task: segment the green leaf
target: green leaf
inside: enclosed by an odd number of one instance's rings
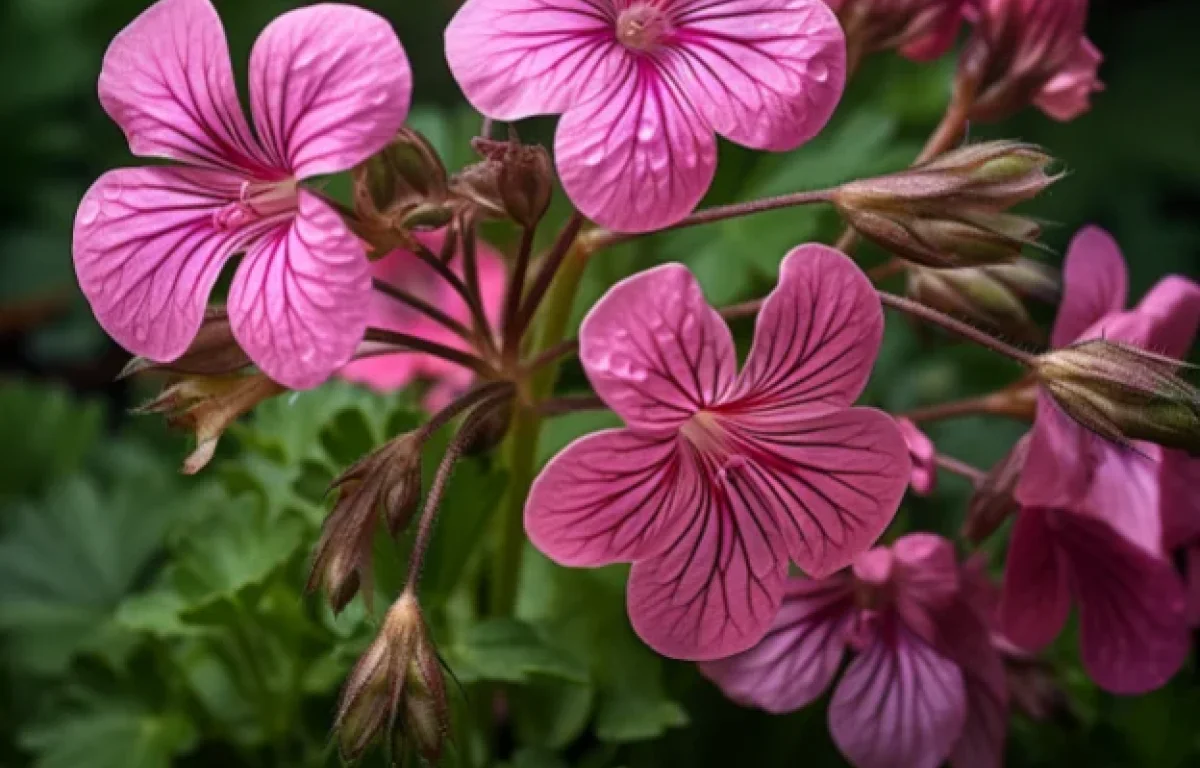
[[[104,414],[102,405],[98,402],[77,400],[61,389],[18,382],[0,383],[0,435],[8,436],[0,465],[0,500],[10,495],[23,495],[40,491],[56,480],[78,469],[99,438]]]
[[[593,709],[595,692],[591,685],[557,680],[538,680],[511,690],[514,726],[520,743],[555,750],[564,749],[579,737],[586,728]]]
[[[21,734],[21,745],[36,754],[35,768],[169,768],[175,756],[192,748],[197,737],[194,727],[184,715],[173,711],[155,712],[131,703],[106,699],[96,701],[87,709],[64,713],[30,727]]]
[[[483,681],[526,683],[541,677],[547,677],[584,684],[588,678],[587,669],[573,657],[547,643],[531,625],[515,619],[492,619],[467,626],[445,650],[447,660],[459,680],[464,683]]]

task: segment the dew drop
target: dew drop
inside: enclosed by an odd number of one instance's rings
[[[827,82],[829,75],[829,69],[823,62],[813,62],[809,68],[809,75],[817,82]]]
[[[111,202],[116,202],[120,200],[124,192],[124,188],[122,184],[118,183],[112,183],[104,186],[102,190],[102,196],[107,200]]]
[[[101,207],[99,203],[94,200],[88,199],[81,207],[79,213],[79,222],[84,225],[90,225],[97,221],[101,213]]]
[[[584,159],[584,164],[589,167],[594,167],[599,165],[604,159],[604,152],[602,148],[597,148],[588,154]]]
[[[655,138],[657,131],[657,127],[652,123],[647,122],[640,127],[637,134],[639,139],[644,142],[648,142]]]

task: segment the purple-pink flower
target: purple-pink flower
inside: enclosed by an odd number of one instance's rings
[[[1162,686],[1184,663],[1190,644],[1183,587],[1163,544],[1163,506],[1176,503],[1161,481],[1164,449],[1146,442],[1120,447],[1097,437],[1059,411],[1046,395],[1042,394],[1027,457],[1016,494],[1021,508],[1010,542],[1001,610],[1002,631],[1014,644],[1029,649],[1041,649],[1058,635],[1067,619],[1072,601],[1079,603],[1082,658],[1086,670],[1101,687],[1117,693],[1140,693]],[[1051,339],[1056,348],[1100,337],[1175,356],[1185,355],[1200,319],[1200,286],[1182,277],[1168,277],[1158,283],[1134,310],[1124,311],[1128,283],[1125,264],[1114,240],[1102,230],[1088,227],[1074,239],[1064,267],[1064,298]]]
[[[920,496],[930,495],[935,489],[937,481],[936,450],[931,439],[908,418],[898,418],[897,423],[906,442],[913,464],[910,485],[914,493]]]
[[[562,114],[555,144],[558,170],[568,196],[583,213],[607,228],[630,232],[657,230],[681,219],[695,207],[711,183],[717,160],[715,133],[754,149],[789,151],[814,136],[828,120],[840,98],[846,74],[845,41],[836,16],[819,0],[467,0],[446,31],[446,52],[451,69],[470,103],[491,118],[511,121],[539,114]]]
[[[703,664],[701,668],[732,700],[776,713],[795,711],[817,700],[833,684],[847,647],[855,652],[832,696],[828,712],[830,732],[840,751],[855,768],[936,768],[948,759],[955,768],[1000,768],[1008,720],[1006,682],[1002,658],[993,645],[987,612],[989,586],[978,562],[959,567],[952,544],[932,534],[912,534],[861,555],[850,570],[820,581],[790,578],[783,606],[773,627],[756,647],[735,656]]]
[[[859,33],[868,37],[874,49],[898,48],[901,54],[915,61],[931,61],[944,55],[953,45],[964,20],[967,0],[826,0],[827,4],[837,13],[847,27],[849,37]]]
[[[739,376],[732,334],[722,317],[706,303],[694,276],[680,264],[663,265],[620,282],[592,308],[580,331],[580,360],[596,393],[627,425],[576,440],[548,464],[534,484],[525,511],[526,529],[533,543],[553,560],[572,567],[634,562],[628,584],[628,609],[635,631],[664,656],[709,660],[741,651],[756,643],[774,620],[782,599],[789,560],[817,578],[839,570],[872,545],[894,516],[912,470],[907,449],[894,420],[875,410],[850,407],[864,388],[881,342],[883,315],[870,281],[844,254],[821,245],[805,245],[794,250],[783,260],[779,284],[761,306],[753,345]]]
[[[343,377],[381,391],[391,391],[408,385],[417,380],[428,380],[431,386],[425,398],[425,406],[431,410],[438,410],[466,391],[475,377],[471,370],[433,355],[392,349],[390,354],[371,354],[368,347],[362,350],[369,355],[352,362],[340,372]],[[372,264],[372,275],[404,290],[442,310],[453,319],[468,325],[471,321],[470,311],[459,293],[416,255],[404,249],[398,249]],[[470,347],[461,337],[418,311],[376,291],[371,297],[368,318],[372,326],[405,333],[465,351]],[[476,255],[480,290],[485,315],[494,323],[499,317],[505,289],[506,270],[499,254],[480,242]],[[445,232],[431,232],[417,235],[418,239],[435,254],[441,251],[445,238]],[[461,257],[454,260],[454,272],[461,274]]]
[[[348,169],[382,148],[403,124],[411,95],[411,75],[405,53],[388,23],[374,13],[348,6],[328,4],[299,9],[280,16],[263,31],[250,57],[249,90],[255,131],[251,132],[239,103],[223,29],[210,0],[160,0],[115,37],[104,59],[98,90],[102,106],[124,131],[134,155],[178,160],[183,166],[151,166],[107,172],[88,190],[79,207],[74,228],[74,259],[79,282],[101,325],[129,351],[163,363],[181,356],[198,331],[210,292],[228,258],[243,250],[246,255],[233,280],[227,303],[233,334],[255,363],[272,378],[294,389],[314,386],[351,358],[366,326],[371,274],[364,248],[333,209],[299,181]]]

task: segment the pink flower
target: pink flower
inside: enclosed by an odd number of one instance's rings
[[[403,352],[366,357],[352,362],[340,372],[343,377],[381,391],[391,391],[407,386],[419,378],[433,382],[424,403],[431,410],[437,410],[465,391],[474,379],[471,371],[441,358],[426,354]],[[469,309],[458,293],[430,267],[409,251],[399,248],[372,265],[372,275],[406,291],[444,311],[452,318],[470,327],[471,317]],[[376,291],[371,297],[368,316],[371,326],[402,332],[465,351],[469,346],[459,336],[420,312]],[[481,243],[477,250],[479,280],[485,312],[492,322],[498,319],[504,295],[506,272],[501,256]],[[444,231],[418,235],[418,239],[435,254],[441,251],[445,238]],[[461,275],[461,258],[455,261],[455,271]]]
[[[992,120],[1001,118],[1032,102],[1053,119],[1064,121],[1075,119],[1090,109],[1090,95],[1104,88],[1097,75],[1103,56],[1085,36],[1088,0],[978,0],[970,14],[977,23],[987,58],[983,86],[974,103],[973,114],[978,119]]]
[[[134,155],[175,159],[186,166],[155,166],[109,171],[94,184],[81,201],[74,227],[74,260],[80,284],[101,325],[128,350],[159,362],[173,361],[185,351],[199,329],[209,293],[228,259],[238,251],[246,252],[229,292],[228,311],[236,340],[267,375],[292,388],[313,387],[350,358],[365,331],[370,275],[364,249],[331,207],[297,183],[302,179],[346,170],[384,147],[403,123],[410,99],[411,75],[405,54],[388,23],[373,13],[344,5],[318,5],[286,13],[265,28],[250,59],[250,94],[255,130],[252,134],[239,105],[223,30],[209,0],[160,0],[117,35],[106,54],[99,82],[100,103],[124,131]]]
[[[879,547],[857,558],[852,569],[821,581],[790,579],[782,609],[767,636],[756,647],[732,657],[702,664],[701,668],[732,700],[776,713],[795,711],[817,700],[833,683],[847,646],[856,652],[835,690],[828,711],[830,731],[840,751],[855,768],[936,768],[948,759],[955,768],[1000,768],[1008,717],[1004,666],[992,641],[982,593],[988,589],[980,569],[971,565],[960,570],[951,543],[931,534],[914,534],[899,538],[891,548]]]
[[[826,0],[827,4],[838,14],[850,37],[864,36],[871,50],[898,48],[904,56],[915,61],[931,61],[940,57],[951,49],[962,25],[967,0]]]
[[[1101,440],[1067,417],[1043,394],[1016,497],[1022,506],[1010,542],[1001,611],[1003,633],[1018,646],[1038,650],[1056,637],[1066,621],[1072,600],[1080,604],[1082,658],[1085,668],[1101,687],[1117,693],[1141,693],[1161,686],[1182,666],[1189,648],[1183,588],[1163,545],[1163,520],[1162,449],[1149,443],[1124,448]],[[1168,277],[1151,290],[1135,310],[1123,311],[1127,289],[1126,266],[1111,235],[1090,227],[1076,236],[1064,265],[1064,298],[1051,340],[1056,347],[1099,337],[1176,355],[1184,354],[1200,318],[1200,287],[1185,278]]]
[[[705,301],[694,277],[681,264],[664,265],[622,281],[594,306],[582,325],[580,359],[596,393],[627,423],[625,428],[598,432],[575,441],[547,465],[534,484],[525,511],[526,529],[533,543],[553,560],[570,567],[633,561],[628,587],[628,608],[634,628],[647,643],[665,656],[690,659],[712,659],[742,651],[760,640],[780,609],[789,558],[809,574],[822,577],[845,566],[874,542],[894,516],[911,472],[907,450],[894,421],[878,411],[850,407],[865,385],[882,338],[882,311],[869,281],[846,256],[823,245],[806,245],[793,250],[783,262],[779,284],[762,306],[753,345],[740,376],[730,329]]]
[[[935,489],[937,480],[936,451],[934,444],[910,419],[898,418],[897,422],[909,450],[913,465],[910,485],[914,493],[921,496],[930,495]]]
[[[446,52],[451,69],[470,103],[491,118],[511,121],[539,114],[563,114],[556,136],[557,167],[567,194],[581,211],[605,227],[622,231],[652,231],[672,224],[692,211],[712,182],[717,158],[714,132],[752,149],[791,150],[814,136],[830,117],[843,89],[846,65],[844,37],[835,16],[818,0],[467,0],[446,31]]]

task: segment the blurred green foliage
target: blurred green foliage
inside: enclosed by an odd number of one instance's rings
[[[69,241],[74,207],[87,185],[104,170],[134,162],[95,100],[95,80],[106,41],[148,3],[143,0],[8,0],[0,9],[0,157],[8,182],[0,187],[0,645],[0,765],[45,768],[159,768],[163,766],[324,766],[339,762],[328,734],[338,686],[379,623],[358,601],[336,619],[316,596],[303,595],[308,557],[328,505],[324,490],[344,465],[422,418],[409,396],[383,397],[338,384],[268,402],[225,441],[214,464],[195,480],[176,473],[186,446],[152,422],[128,420],[123,409],[146,393],[112,379],[124,358],[99,332],[73,284]],[[766,765],[840,766],[819,705],[783,718],[735,708],[688,665],[660,660],[634,637],[623,610],[624,568],[565,571],[529,549],[514,619],[485,620],[474,613],[488,523],[506,480],[487,457],[468,460],[456,474],[425,574],[425,602],[434,637],[451,672],[456,728],[448,763],[519,768]],[[1123,242],[1139,293],[1166,271],[1197,275],[1200,247],[1200,79],[1191,43],[1200,10],[1191,0],[1131,3],[1094,0],[1092,34],[1108,58],[1095,111],[1075,123],[1060,126],[1033,112],[976,133],[1040,142],[1061,158],[1069,176],[1031,209],[1050,223],[1048,242],[1059,250],[1082,223],[1100,222]],[[880,56],[856,80],[834,121],[819,139],[791,155],[763,156],[725,145],[711,203],[806,189],[905,166],[943,109],[953,62],[922,66]],[[1013,720],[1010,765],[1185,766],[1200,762],[1200,691],[1193,666],[1160,693],[1127,701],[1098,694],[1082,675],[1070,637],[1051,650],[1072,707],[1059,722]],[[837,221],[828,209],[786,211],[641,241],[596,258],[587,270],[577,315],[617,279],[655,262],[678,259],[693,266],[715,304],[757,296],[771,286],[779,259],[792,244],[835,236]],[[977,350],[921,333],[893,317],[867,399],[893,411],[991,389],[1013,377],[1014,369]],[[466,163],[478,118],[464,107],[441,59],[441,30],[452,2],[365,2],[393,19],[415,65],[417,106],[411,121],[439,147],[452,167]],[[998,459],[1020,432],[1020,425],[969,418],[931,430],[942,451],[982,466]],[[896,525],[955,534],[969,488],[945,476],[937,497],[912,502]],[[294,2],[218,0],[239,72],[258,29]],[[379,539],[375,610],[396,593],[410,542]],[[613,423],[610,415],[586,414],[552,420],[543,435],[543,459],[576,436]],[[508,690],[506,724],[496,732],[489,693],[499,684]],[[577,366],[567,366],[561,386],[566,392],[587,386]],[[522,135],[546,139],[553,123],[533,120]],[[431,445],[427,473],[445,443]]]

